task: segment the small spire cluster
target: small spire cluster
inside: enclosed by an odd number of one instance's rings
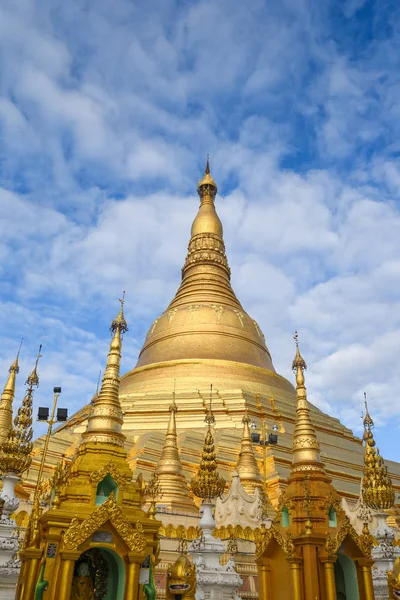
[[[211,426],[216,420],[212,412],[211,399],[210,397],[210,406],[205,421],[207,424],[207,429],[204,442],[201,460],[197,474],[191,481],[191,487],[194,493],[197,497],[209,500],[220,496],[223,492],[225,488],[225,481],[220,475],[217,470],[215,447],[212,433]],[[212,385],[211,387],[211,396],[212,394]]]
[[[41,354],[40,354],[42,346],[40,346],[33,371],[32,371],[25,382],[28,387],[24,398],[15,418],[7,438],[3,443],[0,450],[0,469],[3,474],[10,473],[14,473],[19,476],[27,470],[31,464],[32,440],[33,433],[32,426],[32,414],[33,388],[39,386],[39,379],[37,371],[38,364]]]
[[[395,500],[395,494],[393,489],[392,482],[387,469],[376,445],[373,434],[374,423],[369,413],[366,398],[365,400],[364,434],[365,449],[362,485],[362,496],[365,503],[368,507],[374,510],[381,510],[391,508]]]

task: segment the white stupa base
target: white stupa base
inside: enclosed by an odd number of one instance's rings
[[[20,561],[15,559],[16,554],[19,548],[17,528],[14,520],[10,519],[10,515],[18,508],[19,502],[14,493],[15,486],[19,481],[20,478],[13,473],[7,473],[3,478],[3,487],[0,496],[4,501],[3,509],[0,519],[0,600],[14,600],[16,591],[16,587],[20,569]]]
[[[203,514],[199,524],[202,530],[202,536],[192,542],[189,548],[189,553],[193,556],[193,560],[196,568],[196,600],[241,600],[236,591],[243,583],[239,575],[236,571],[234,562],[231,558],[225,566],[221,565],[219,561],[220,556],[225,553],[225,546],[221,540],[213,537],[212,532],[215,526],[215,522],[212,514],[213,504],[209,501],[203,501]]]
[[[374,537],[378,540],[378,546],[373,547],[372,552],[372,556],[375,562],[375,567],[372,571],[373,584],[375,597],[375,600],[388,600],[387,571],[392,570],[395,559],[400,555],[400,548],[393,545],[395,538],[395,532],[386,522],[388,514],[384,513],[379,513],[375,515],[377,522],[377,526],[373,532]]]

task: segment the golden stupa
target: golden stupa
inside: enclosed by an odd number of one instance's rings
[[[132,471],[144,473],[145,479],[150,479],[162,455],[173,396],[180,411],[173,413],[182,470],[187,482],[195,475],[200,461],[204,432],[204,418],[208,408],[209,385],[213,384],[213,412],[216,419],[215,442],[221,476],[229,482],[238,460],[242,438],[243,418],[247,409],[249,417],[259,427],[264,419],[269,429],[274,423],[279,426],[278,445],[255,449],[260,472],[265,474],[267,495],[275,507],[290,473],[292,439],[296,412],[296,393],[291,383],[276,372],[263,333],[256,321],[247,314],[231,288],[230,273],[223,238],[223,228],[214,206],[217,189],[207,161],[205,174],[198,184],[200,206],[192,226],[188,250],[182,271],[182,282],[166,310],[151,324],[135,367],[121,378],[120,401],[124,415],[123,430],[129,451],[128,460]],[[358,499],[363,469],[363,442],[338,420],[310,405],[311,418],[319,439],[321,458],[336,490],[351,501]],[[44,477],[50,477],[62,456],[72,457],[79,445],[80,436],[86,431],[89,405],[84,407],[53,433],[49,446]],[[24,485],[33,489],[36,483],[41,451],[44,441],[43,437],[35,441],[33,461]],[[400,490],[400,464],[387,461],[395,489]],[[171,509],[176,509],[177,496],[169,498],[168,491],[164,489],[162,503]],[[188,507],[187,493],[183,503]]]

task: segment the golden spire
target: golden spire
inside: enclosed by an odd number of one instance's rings
[[[32,372],[28,377],[26,383],[28,388],[24,398],[15,418],[13,426],[10,431],[7,440],[3,442],[1,447],[0,466],[2,473],[14,473],[19,476],[28,469],[31,463],[32,441],[33,430],[32,429],[32,407],[33,387],[38,387],[39,383],[39,378],[37,372],[38,363],[42,346],[40,345],[34,368]]]
[[[236,471],[238,472],[242,485],[242,486],[247,493],[253,494],[256,487],[262,488],[262,479],[254,452],[253,444],[251,440],[250,427],[249,425],[251,420],[248,414],[248,410],[246,405],[245,413],[242,420],[243,424],[243,431],[241,443],[241,448],[236,466]]]
[[[299,350],[298,335],[296,330],[294,337],[296,345],[296,354],[292,364],[292,368],[296,376],[296,394],[297,398],[296,419],[293,435],[292,448],[292,453],[293,457],[291,470],[294,472],[303,470],[306,464],[308,472],[313,470],[318,471],[323,471],[323,467],[321,463],[319,447],[317,436],[311,421],[304,376],[304,372],[307,366]]]
[[[368,507],[374,510],[380,510],[392,508],[395,499],[395,495],[387,468],[376,446],[372,431],[374,424],[372,419],[369,414],[366,398],[366,394],[364,394],[365,398],[364,437],[365,445],[364,464],[362,484],[362,496],[365,503]]]
[[[99,393],[100,382],[101,376],[101,369],[99,372],[96,389],[95,393],[92,398],[91,403],[92,404],[95,402],[98,397]]]
[[[119,399],[120,371],[120,366],[122,342],[122,336],[128,329],[123,310],[125,291],[123,297],[119,300],[121,304],[119,312],[111,324],[110,330],[113,334],[105,370],[100,391],[92,406],[88,421],[87,429],[81,438],[85,444],[89,442],[113,444],[120,446],[124,445],[125,437],[122,433],[123,416]]]
[[[170,413],[165,442],[160,459],[157,465],[155,472],[158,481],[163,504],[167,504],[172,508],[183,508],[190,512],[198,512],[193,500],[190,495],[186,479],[183,473],[182,465],[179,454],[177,442],[176,415],[178,409],[176,403],[174,390],[172,403],[169,408]]]
[[[0,400],[0,447],[2,442],[6,440],[12,427],[12,405],[15,393],[16,376],[19,371],[19,367],[18,360],[23,339],[21,342],[15,359],[9,369],[9,376],[2,392]]]
[[[209,500],[218,497],[223,493],[225,486],[225,481],[220,475],[217,470],[215,449],[211,426],[215,421],[211,406],[212,387],[211,385],[210,406],[205,419],[207,425],[207,429],[203,446],[202,456],[197,475],[191,481],[191,486],[194,494],[198,497]]]
[[[220,295],[222,301],[232,304],[237,308],[242,308],[230,285],[230,271],[227,260],[223,238],[223,227],[215,209],[215,197],[217,193],[217,186],[210,173],[209,161],[208,156],[204,177],[199,181],[197,190],[200,198],[200,207],[191,227],[191,238],[185,263],[182,270],[182,283],[170,307],[193,301],[188,296],[188,291],[191,295],[197,288],[197,284],[202,286],[202,295],[210,301]]]

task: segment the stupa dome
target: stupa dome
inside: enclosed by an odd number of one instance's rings
[[[165,391],[171,390],[175,378],[179,387],[207,386],[211,381],[217,387],[226,387],[234,375],[236,387],[240,387],[241,382],[257,382],[257,390],[262,383],[268,386],[277,385],[295,395],[291,384],[276,374],[264,336],[256,321],[246,313],[231,287],[230,272],[224,246],[222,225],[215,208],[216,185],[210,174],[208,161],[205,174],[198,184],[200,207],[192,225],[191,236],[185,263],[182,270],[182,282],[174,298],[167,308],[153,323],[148,332],[135,369],[125,375],[121,383],[121,395],[125,395],[143,389],[150,390],[155,384],[159,390],[162,378]],[[272,390],[262,390],[268,393]]]

